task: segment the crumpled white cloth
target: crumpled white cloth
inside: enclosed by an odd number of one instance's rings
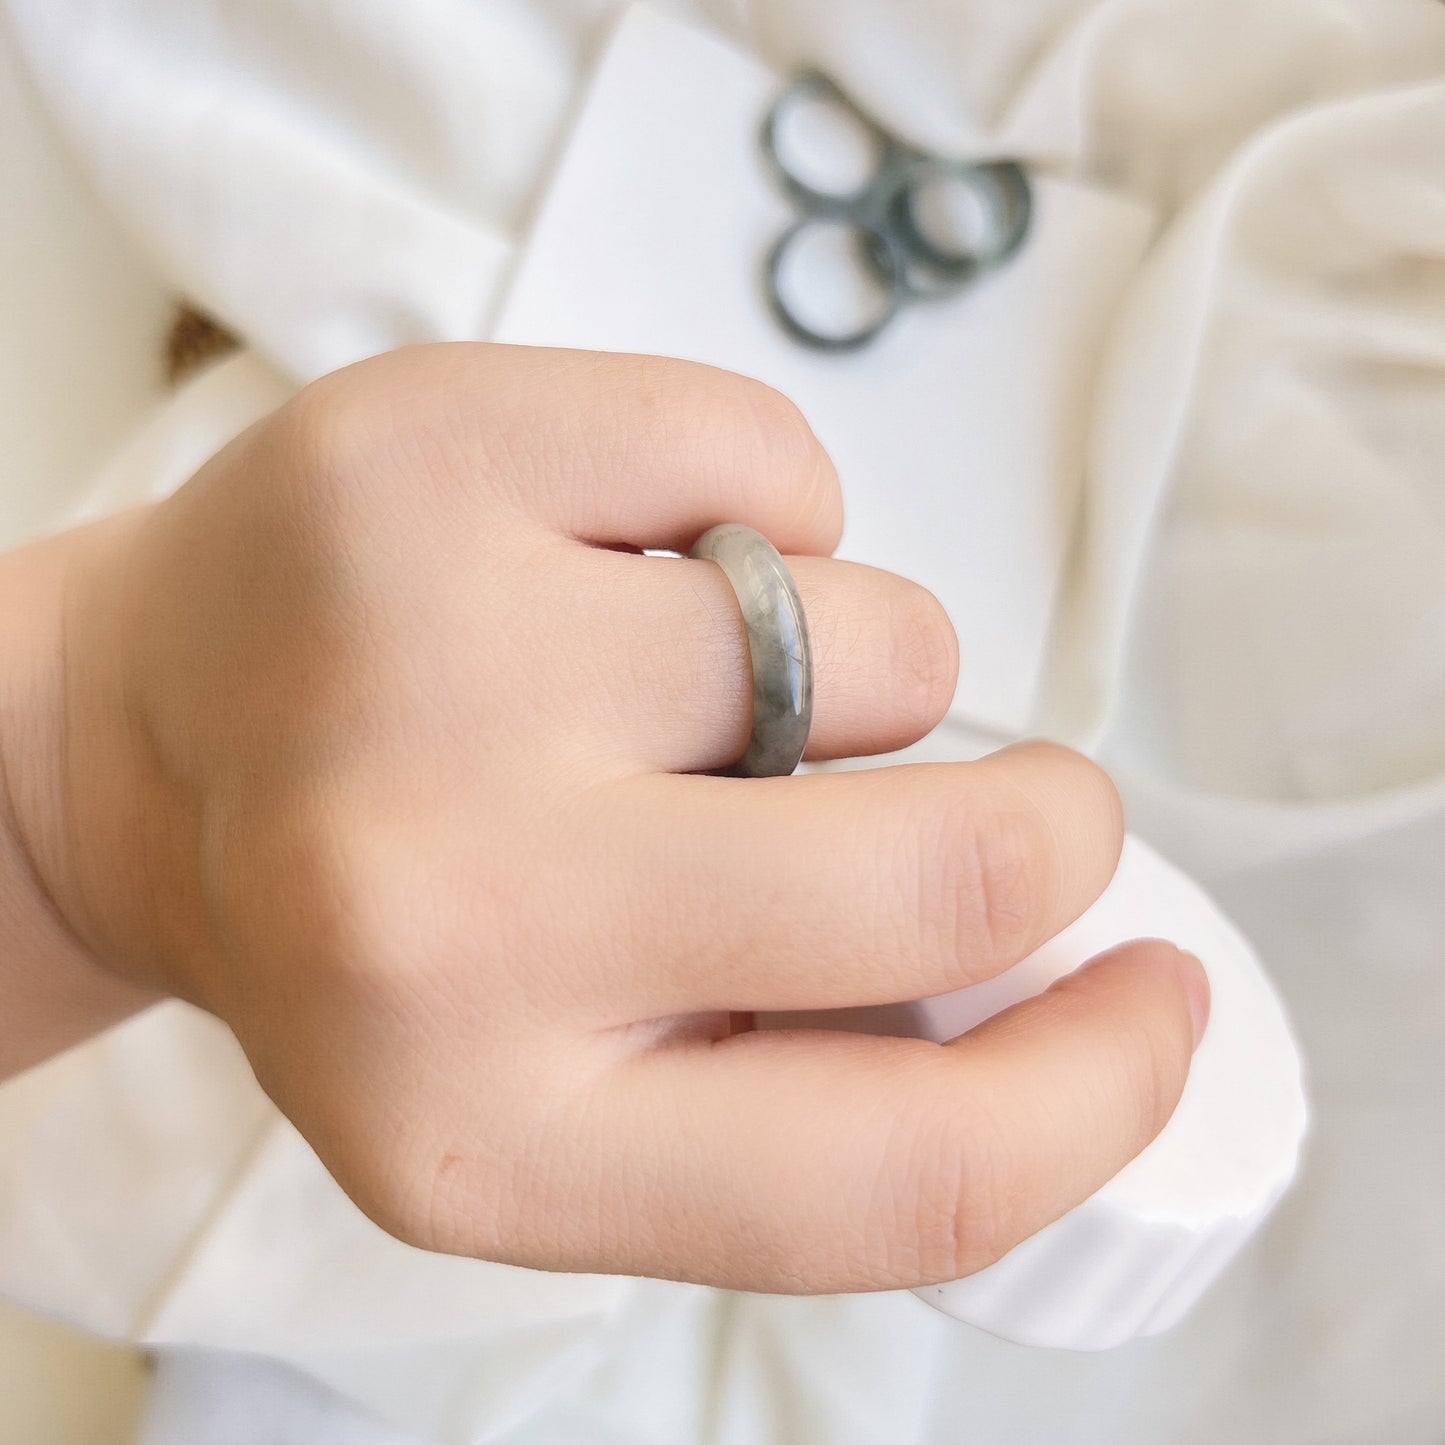
[[[1287,995],[1311,1062],[1316,1131],[1304,1180],[1257,1245],[1175,1334],[1092,1359],[1018,1350],[935,1316],[908,1296],[783,1301],[643,1282],[548,1277],[414,1255],[366,1227],[259,1093],[224,1029],[173,1005],[0,1089],[0,1291],[109,1333],[282,1357],[417,1437],[527,1441],[1192,1441],[1436,1445],[1445,1427],[1445,1149],[1445,899],[1445,67],[1445,8],[1426,0],[1056,0],[1032,5],[914,0],[717,1],[684,8],[782,66],[821,63],[890,124],[950,150],[1009,148],[1049,172],[1106,187],[1152,208],[1156,233],[1089,368],[1079,454],[1084,501],[1032,726],[1090,748],[1120,776],[1137,830],[1199,876],[1250,935]],[[494,0],[5,0],[14,37],[50,110],[100,192],[173,283],[242,332],[255,350],[201,378],[116,461],[93,494],[97,506],[173,485],[222,438],[315,373],[407,340],[489,335],[616,4]],[[219,1407],[215,1440],[255,1439]]]

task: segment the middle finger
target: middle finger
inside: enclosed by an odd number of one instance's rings
[[[1101,894],[1116,868],[1124,834],[1118,796],[1106,774],[1080,755],[1049,743],[1012,747],[976,763],[923,764],[789,778],[654,777],[604,785],[594,797],[595,826],[607,847],[585,848],[597,907],[576,909],[577,916],[610,920],[588,938],[601,967],[595,1000],[622,1020],[708,1010],[810,1010],[882,1004],[937,995],[992,977],[1061,931]]]

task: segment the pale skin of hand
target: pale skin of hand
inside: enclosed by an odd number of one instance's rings
[[[765,1291],[818,1292],[919,1286],[974,1272],[1100,1187],[1158,1132],[1177,1103],[1209,1003],[1199,963],[1157,939],[1125,945],[950,1045],[822,1031],[753,1031],[751,1012],[879,1004],[950,991],[999,973],[1078,916],[1108,883],[1122,846],[1122,810],[1108,777],[1072,751],[1031,743],[980,761],[753,780],[704,775],[741,755],[750,728],[747,646],[734,596],[716,565],[628,550],[686,547],[719,520],[757,527],[789,558],[816,640],[814,759],[887,752],[924,735],[949,705],[958,665],[952,628],[932,595],[899,577],[831,559],[843,522],[836,472],[794,406],[760,384],[700,366],[656,359],[461,344],[403,350],[324,378],[222,451],[171,498],[0,558],[0,948],[0,1072],[13,1073],[167,994],[199,1003],[233,1028],[261,1083],[360,1207],[389,1231],[422,1247],[546,1269],[639,1273]]]

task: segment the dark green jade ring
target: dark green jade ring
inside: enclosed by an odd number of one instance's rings
[[[745,754],[727,773],[739,777],[787,776],[795,770],[804,752],[811,726],[813,705],[813,663],[806,619],[796,586],[780,554],[764,536],[744,525],[727,523],[715,526],[698,538],[688,555],[718,564],[736,594],[746,631],[751,659],[753,690],[751,737]]]

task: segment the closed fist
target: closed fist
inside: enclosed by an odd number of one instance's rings
[[[795,407],[763,385],[691,363],[456,344],[397,352],[322,379],[233,443],[169,500],[87,529],[66,568],[64,689],[52,807],[24,818],[45,884],[67,924],[106,969],[210,1008],[233,1028],[265,1088],[357,1203],[387,1229],[419,1246],[540,1268],[639,1273],[777,1292],[892,1288],[956,1278],[987,1264],[1102,1185],[1160,1129],[1179,1097],[1207,996],[1198,965],[1161,942],[1130,944],[950,1045],[822,1031],[752,1029],[752,1013],[889,1003],[953,990],[1005,970],[1079,915],[1110,880],[1123,838],[1117,794],[1092,763],[1053,745],[1018,746],[981,762],[748,780],[712,775],[742,754],[750,732],[751,674],[742,617],[718,566],[640,549],[684,550],[713,523],[736,520],[762,531],[789,559],[815,638],[814,759],[891,751],[927,733],[949,706],[958,660],[949,622],[929,593],[894,575],[832,559],[843,516],[835,471]]]

